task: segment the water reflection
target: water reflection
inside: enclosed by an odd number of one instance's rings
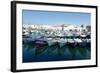
[[[60,61],[64,60],[62,61],[67,60],[83,60],[90,59],[91,57],[91,48],[90,43],[83,43],[79,44],[78,42],[75,46],[75,42],[74,44],[72,43],[68,43],[64,44],[61,46],[59,42],[56,42],[51,45],[48,44],[48,42],[45,42],[45,44],[42,44],[34,42],[26,42],[28,43],[23,43],[23,61],[24,63],[33,62],[37,62],[52,61]]]

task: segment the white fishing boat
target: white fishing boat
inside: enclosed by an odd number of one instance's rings
[[[70,43],[74,43],[75,41],[74,40],[69,38],[68,40],[67,38],[67,42]]]
[[[77,38],[76,38],[73,40],[77,43],[81,43],[83,41],[81,39]]]
[[[58,41],[58,42],[61,48],[63,46],[67,43],[67,40],[62,38],[59,40]]]
[[[87,36],[84,34],[79,35],[84,38]]]
[[[47,42],[49,46],[56,44],[57,41],[52,38],[47,38]]]
[[[90,43],[91,41],[91,39],[86,39],[87,43]]]

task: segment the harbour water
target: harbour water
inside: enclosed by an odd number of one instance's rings
[[[40,43],[36,43],[36,41],[30,41],[32,42],[23,43],[23,63],[36,62],[40,62],[55,61],[61,61],[76,60],[84,60],[91,59],[91,44],[89,43],[84,42],[86,43],[77,43],[75,46],[75,43],[66,43],[62,45],[61,44],[63,43],[60,43],[56,42],[51,45],[48,44],[48,42],[43,43],[45,44]]]

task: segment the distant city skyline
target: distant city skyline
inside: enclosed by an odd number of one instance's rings
[[[79,26],[83,24],[86,25],[90,25],[91,23],[91,14],[90,13],[86,13],[72,12],[59,12],[55,11],[57,12],[53,11],[43,11],[29,10],[23,10],[22,13],[22,20],[23,24],[38,24],[36,25],[40,24],[43,25],[41,24],[48,25],[55,25],[60,24],[58,25],[63,24],[69,24],[78,25]]]

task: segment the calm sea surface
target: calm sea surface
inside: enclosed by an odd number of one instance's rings
[[[91,49],[90,44],[87,44],[84,46],[79,45],[73,46],[66,44],[62,46],[61,46],[57,43],[58,44],[51,45],[49,46],[48,44],[44,45],[37,44],[31,43],[23,43],[23,56],[22,60],[23,58],[23,63],[35,62],[39,62],[52,61],[63,61],[67,60],[65,61],[70,60],[82,60],[91,59]]]

